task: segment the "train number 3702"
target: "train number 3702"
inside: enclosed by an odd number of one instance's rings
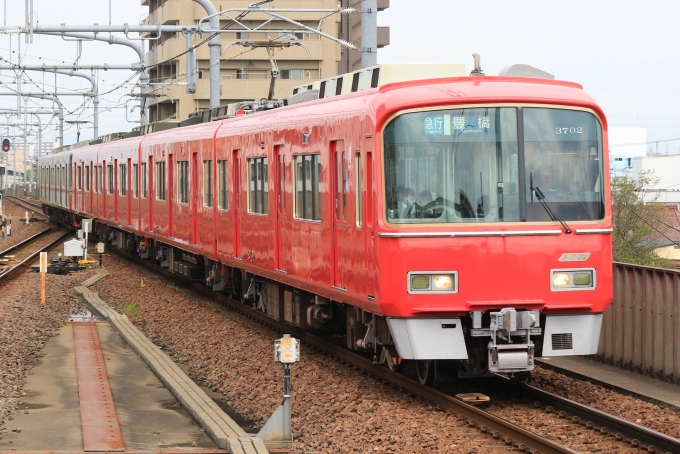
[[[582,134],[583,132],[583,128],[581,127],[556,127],[555,129],[555,133],[558,134]]]

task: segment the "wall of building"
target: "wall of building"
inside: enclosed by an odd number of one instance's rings
[[[166,62],[150,72],[151,82],[155,84],[156,92],[165,96],[149,100],[150,121],[173,119],[179,120],[186,119],[191,112],[209,107],[209,49],[207,43],[196,49],[198,72],[196,94],[186,94],[186,56],[172,58],[186,51],[186,41],[182,34],[163,34],[160,40],[152,43],[152,48],[147,54],[147,60],[151,65]],[[310,49],[311,58],[302,47],[293,47],[275,50],[275,58],[282,73],[276,84],[274,98],[290,97],[293,88],[307,80],[312,81],[337,74],[340,57],[340,45],[330,40],[314,35],[296,33],[296,37]],[[271,65],[266,49],[255,49],[232,45],[224,53],[221,60],[221,104],[267,97],[269,91]],[[186,24],[191,20],[194,24],[207,15],[204,9],[192,0],[142,0],[142,5],[150,6],[149,17],[143,22],[150,24]],[[309,0],[305,1],[277,0],[274,8],[312,8],[337,9],[338,0]],[[265,40],[279,37],[264,33],[237,36],[236,31],[221,34],[222,50],[234,42]],[[337,37],[341,14],[331,14],[322,21],[321,32]],[[315,29],[323,13],[291,13],[285,15]],[[212,0],[218,11],[247,7],[253,1],[235,0]],[[242,19],[249,26],[261,24],[269,17],[263,14],[250,13]],[[272,28],[298,28],[279,21],[270,23]],[[225,17],[220,23],[221,27],[229,27],[231,22]],[[197,44],[208,38],[195,36],[192,44]]]

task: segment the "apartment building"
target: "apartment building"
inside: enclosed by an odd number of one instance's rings
[[[240,27],[223,14],[220,19],[220,28],[230,31],[220,34],[222,54],[220,65],[221,104],[268,97],[271,78],[271,63],[266,48],[245,47],[235,43],[255,43],[270,39],[277,42],[296,41],[303,45],[275,49],[274,54],[280,73],[275,89],[274,98],[288,97],[295,86],[337,74],[342,57],[340,44],[317,35],[308,33],[281,20],[273,20],[263,26],[262,30],[295,29],[293,36],[280,36],[274,33],[250,33],[239,31]],[[147,59],[148,65],[157,65],[149,69],[151,92],[159,96],[146,99],[150,122],[165,120],[184,120],[192,112],[210,107],[208,35],[194,36],[192,43],[197,44],[207,41],[196,50],[197,81],[195,94],[187,94],[186,40],[181,33],[163,33],[155,40],[151,40]],[[195,24],[208,15],[201,6],[192,0],[141,0],[141,4],[149,7],[149,15],[144,24]],[[341,20],[350,16],[334,13],[286,12],[285,16],[334,37],[350,36],[354,42],[360,39],[360,12],[349,15],[358,19],[359,36],[356,35],[356,19],[350,20],[343,27]],[[262,7],[336,9],[339,0],[277,0]],[[212,0],[218,11],[248,7],[254,0]],[[239,18],[241,23],[252,29],[272,18],[262,13],[249,13]],[[355,65],[356,55],[348,55],[348,61]],[[239,17],[240,12],[228,12],[233,19]],[[389,1],[381,0],[383,7]],[[348,35],[350,29],[355,31]]]

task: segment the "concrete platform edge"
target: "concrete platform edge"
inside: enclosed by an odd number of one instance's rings
[[[262,440],[250,437],[225,413],[217,406],[217,412],[213,401],[166,355],[130,322],[126,315],[120,314],[99,298],[98,293],[91,290],[82,284],[74,289],[91,309],[112,326],[149,367],[160,380],[182,404],[185,408],[202,427],[219,448],[226,449],[233,454],[249,453],[264,454],[268,452]],[[86,281],[90,285],[106,275],[96,275],[97,279],[93,282],[88,282],[91,278]]]

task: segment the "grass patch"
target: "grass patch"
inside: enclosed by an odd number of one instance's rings
[[[139,308],[137,304],[135,303],[131,303],[129,304],[128,304],[123,307],[123,311],[126,315],[131,316],[137,316],[139,312]]]

